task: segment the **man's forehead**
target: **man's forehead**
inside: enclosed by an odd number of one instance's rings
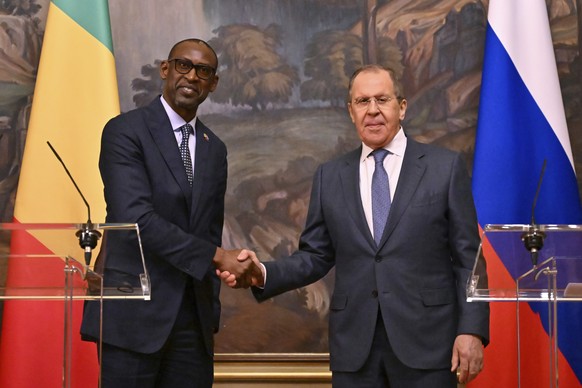
[[[184,42],[176,47],[172,55],[174,57],[183,57],[191,59],[197,59],[204,58],[212,63],[216,63],[216,59],[211,49],[203,43],[197,42],[191,41],[193,42]]]
[[[360,80],[368,80],[372,79],[377,80],[381,80],[390,81],[391,83],[391,78],[389,73],[388,71],[372,68],[374,69],[371,69],[365,70],[359,73],[354,79],[354,84],[358,82]]]
[[[354,80],[352,87],[352,92],[374,92],[378,90],[386,92],[391,92],[394,88],[392,80],[387,72],[379,71],[373,72],[369,71],[360,73]]]

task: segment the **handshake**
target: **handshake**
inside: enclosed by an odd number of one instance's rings
[[[256,256],[255,252],[245,249],[225,250],[218,247],[213,262],[216,268],[216,274],[227,285],[232,288],[247,288],[251,286],[263,287],[265,280],[264,268]]]

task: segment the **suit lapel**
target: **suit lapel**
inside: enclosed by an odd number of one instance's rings
[[[157,97],[148,107],[148,116],[146,120],[147,127],[150,132],[155,143],[163,157],[170,172],[180,187],[188,202],[189,209],[191,206],[191,189],[187,179],[185,170],[171,125],[166,113],[160,101]]]
[[[408,138],[407,145],[396,191],[392,203],[386,227],[384,231],[383,237],[380,243],[380,247],[386,242],[400,220],[405,210],[408,206],[426,170],[426,166],[422,159],[424,153],[420,148],[418,143]]]
[[[344,166],[340,171],[340,178],[344,195],[347,205],[348,212],[355,223],[358,230],[363,234],[365,239],[375,248],[375,242],[367,224],[366,218],[361,199],[361,196],[359,188],[359,160],[361,153],[361,146],[358,149],[347,155]]]
[[[206,173],[206,169],[209,164],[208,159],[211,145],[207,132],[208,128],[198,119],[196,122],[196,149],[195,154],[194,177],[191,196],[194,209],[195,209],[200,197],[203,187],[205,181],[204,177]]]

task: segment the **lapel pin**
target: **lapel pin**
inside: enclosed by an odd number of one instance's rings
[[[209,138],[207,134],[205,133],[204,132],[203,137],[205,141],[209,141]]]

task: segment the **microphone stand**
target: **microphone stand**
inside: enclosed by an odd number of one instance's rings
[[[530,252],[531,260],[533,267],[537,267],[539,252],[542,249],[546,235],[544,232],[539,229],[535,222],[535,217],[534,215],[535,209],[547,163],[546,158],[544,160],[536,192],[532,206],[531,217],[531,223],[528,231],[522,234],[521,238],[524,243],[525,248]]]
[[[96,248],[98,240],[101,238],[101,233],[95,229],[91,220],[91,212],[89,204],[82,193],[63,161],[51,144],[48,140],[47,143],[50,148],[63,167],[77,191],[81,197],[87,208],[88,215],[87,222],[81,225],[81,228],[75,233],[78,238],[80,247],[84,249],[84,257],[86,265],[89,266],[91,261],[92,249]]]

